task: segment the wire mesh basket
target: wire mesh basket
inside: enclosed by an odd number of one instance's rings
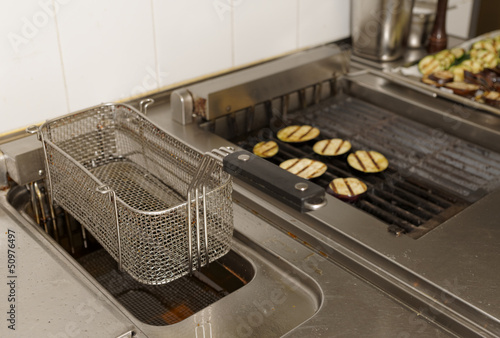
[[[229,251],[233,232],[232,191],[231,176],[222,170],[222,165],[211,165],[207,167],[203,155],[161,129],[132,107],[122,104],[104,104],[93,108],[48,121],[38,129],[38,134],[44,146],[50,195],[53,201],[58,204],[84,225],[119,264],[123,270],[142,283],[149,284],[163,284],[187,274],[224,255]],[[203,165],[208,174],[202,175],[203,182],[193,183]],[[198,264],[193,264],[193,257],[198,257]]]

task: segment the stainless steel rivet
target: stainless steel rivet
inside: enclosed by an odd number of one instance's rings
[[[43,176],[44,174],[44,172],[41,168],[38,172],[39,177],[40,176]]]
[[[243,161],[248,161],[250,158],[250,156],[246,154],[242,154],[238,156],[238,160]]]
[[[303,182],[302,182],[295,184],[295,187],[297,190],[304,191],[308,189],[308,184]]]

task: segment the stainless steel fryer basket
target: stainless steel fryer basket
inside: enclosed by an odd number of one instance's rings
[[[229,251],[233,232],[232,191],[232,177],[222,170],[222,165],[210,165],[210,173],[203,176],[203,194],[198,194],[198,186],[192,184],[204,156],[161,129],[132,107],[124,104],[109,103],[48,121],[37,130],[45,152],[47,177],[51,199],[65,209],[84,225],[125,271],[138,281],[147,284],[163,284],[185,275],[207,263],[215,260]],[[198,264],[192,264],[192,257],[198,257]],[[206,250],[200,250],[200,241],[204,244]],[[197,217],[205,211],[204,217]],[[198,245],[192,245],[195,238]]]

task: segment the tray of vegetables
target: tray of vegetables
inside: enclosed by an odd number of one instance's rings
[[[482,35],[450,49],[446,49],[433,54],[427,55],[410,67],[400,67],[389,70],[393,73],[400,75],[413,84],[424,85],[437,94],[479,108],[500,114],[500,30]]]

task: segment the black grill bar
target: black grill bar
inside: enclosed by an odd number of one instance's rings
[[[398,205],[393,198],[388,198],[386,199],[378,197],[376,193],[366,195],[366,200],[371,202],[372,204],[377,206],[381,209],[386,210],[390,210],[393,214],[399,218],[408,222],[413,225],[418,226],[424,223],[426,221],[417,215],[413,213],[409,210],[406,210]]]
[[[405,182],[397,182],[396,187],[396,195],[401,196],[406,199],[413,200],[417,203],[415,204],[423,205],[422,202],[426,202],[425,204],[429,211],[436,214],[441,212],[445,209],[450,207],[452,204],[456,203],[456,200],[450,201],[440,197],[436,194],[429,194],[429,190],[425,188],[420,188],[416,185]],[[451,196],[447,198],[452,199]]]
[[[420,200],[420,204],[416,204],[411,202],[406,198],[412,199],[413,195],[404,193],[405,199],[402,198],[395,194],[390,194],[382,190],[374,190],[374,196],[377,196],[378,199],[382,199],[386,201],[392,201],[393,205],[397,206],[412,213],[415,217],[419,219],[418,224],[422,224],[424,220],[427,220],[433,217],[433,213],[425,209],[424,206],[430,204],[425,201]]]
[[[397,234],[412,233],[415,231],[415,227],[411,224],[404,220],[392,214],[391,212],[383,210],[367,201],[363,200],[358,203],[359,209],[365,211],[381,220],[390,225],[388,229],[390,231]]]

